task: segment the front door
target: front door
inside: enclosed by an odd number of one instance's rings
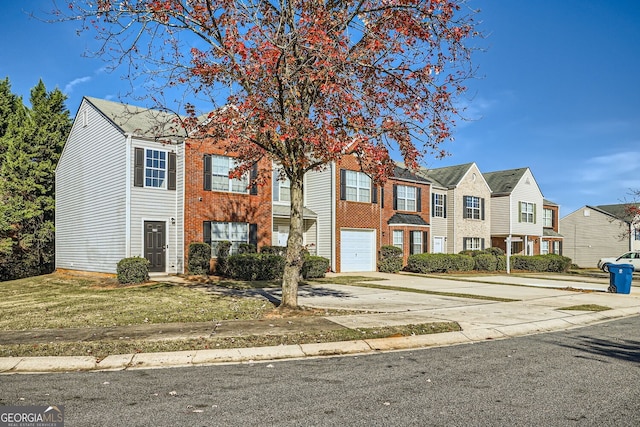
[[[433,246],[433,253],[443,253],[444,251],[444,238],[442,237],[434,237]]]
[[[144,250],[145,258],[150,262],[149,271],[152,272],[165,272],[165,222],[145,221],[144,224],[144,233],[145,237]]]
[[[288,239],[290,230],[289,226],[279,226],[278,229],[278,246],[285,247],[287,246]]]

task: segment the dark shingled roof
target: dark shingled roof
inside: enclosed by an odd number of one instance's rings
[[[421,216],[414,214],[406,214],[396,213],[389,219],[388,225],[397,224],[421,225],[429,225]]]
[[[546,237],[565,237],[551,229],[545,228],[543,230],[543,236]]]
[[[486,181],[494,195],[506,194],[510,194],[516,186],[528,168],[517,168],[508,170],[485,173],[483,175]]]
[[[421,169],[421,174],[443,186],[449,188],[455,187],[462,179],[472,165],[473,163],[464,164],[452,166],[433,169]]]
[[[627,211],[627,206],[633,206],[640,207],[640,204],[636,203],[628,203],[623,204],[600,205],[593,207],[606,213],[618,219],[628,222],[632,222],[633,218]]]
[[[550,201],[546,199],[543,199],[543,203],[544,205],[553,206],[560,206],[554,202]]]
[[[413,173],[409,169],[399,166],[395,166],[394,170],[394,174],[392,178],[397,178],[397,179],[409,181],[421,183],[430,183],[430,181],[423,177]]]

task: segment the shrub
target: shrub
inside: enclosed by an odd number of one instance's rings
[[[570,258],[554,254],[549,254],[545,255],[537,255],[533,256],[515,255],[511,257],[511,268],[518,270],[524,270],[538,272],[566,272],[570,268],[572,260]]]
[[[572,262],[571,258],[555,254],[544,255],[549,258],[549,265],[547,271],[554,272],[566,272],[572,267]]]
[[[285,246],[270,246],[266,245],[268,246],[262,246],[260,250],[260,253],[272,254],[279,255],[284,257],[286,255],[287,247]]]
[[[131,284],[142,283],[149,279],[149,267],[150,263],[146,258],[138,257],[132,257],[130,258],[125,258],[120,260],[117,265],[117,279],[120,284]]]
[[[257,250],[256,245],[249,243],[241,243],[239,244],[238,253],[240,254],[257,253]]]
[[[227,267],[227,275],[235,279],[248,281],[259,280],[277,280],[282,278],[284,270],[285,261],[283,257],[278,255],[263,253],[253,253],[249,254],[244,254],[232,255],[226,259]]]
[[[194,242],[189,245],[188,262],[188,272],[195,275],[203,275],[208,274],[210,269],[211,249],[209,244],[201,242]]]
[[[495,271],[497,267],[498,261],[497,257],[491,254],[487,253],[482,253],[475,256],[474,259],[475,265],[473,269],[483,271]]]
[[[504,250],[498,247],[490,247],[485,249],[485,252],[493,255],[497,257],[497,256],[501,256],[506,254],[505,253]]]
[[[220,241],[217,246],[217,258],[215,266],[215,270],[217,275],[225,277],[228,275],[228,259],[230,251],[231,246],[231,242],[227,241]]]
[[[496,256],[497,261],[496,270],[499,271],[506,271],[506,256],[504,255],[498,255],[500,256]]]
[[[325,277],[325,274],[329,268],[330,262],[327,258],[316,256],[307,256],[304,261],[302,268],[302,274],[303,278],[307,279],[316,278],[320,278]]]
[[[473,270],[475,264],[472,257],[467,255],[453,254],[430,254],[424,253],[422,254],[414,254],[409,257],[407,265],[407,270],[412,272],[425,273],[456,271],[468,271]]]
[[[381,272],[396,273],[402,269],[403,265],[403,253],[402,249],[395,246],[388,245],[386,246],[382,246],[380,252],[380,260],[378,264],[378,270]]]

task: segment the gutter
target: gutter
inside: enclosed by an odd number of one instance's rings
[[[132,172],[131,168],[132,162],[132,135],[129,133],[125,133],[126,139],[125,145],[126,149],[125,158],[126,165],[125,170],[125,224],[125,258],[131,257],[131,194]]]

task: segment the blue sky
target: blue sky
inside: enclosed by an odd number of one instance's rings
[[[483,172],[525,167],[530,167],[545,197],[561,205],[561,217],[585,205],[613,204],[631,200],[630,190],[640,188],[640,0],[470,0],[470,6],[481,9],[478,19],[487,38],[482,43],[487,52],[476,55],[474,62],[479,69],[479,78],[469,83],[467,121],[460,122],[455,131],[455,141],[444,145],[450,156],[442,160],[426,159],[427,167],[441,167],[475,161]],[[3,1],[0,19],[0,78],[9,77],[13,92],[28,99],[30,90],[41,78],[49,89],[57,87],[68,95],[68,108],[74,116],[83,95],[137,103],[120,95],[128,91],[128,83],[120,79],[121,72],[107,73],[101,59],[83,57],[83,52],[94,43],[90,35],[77,36],[74,24],[47,24],[30,18],[24,11],[43,15],[52,8],[50,0]]]

